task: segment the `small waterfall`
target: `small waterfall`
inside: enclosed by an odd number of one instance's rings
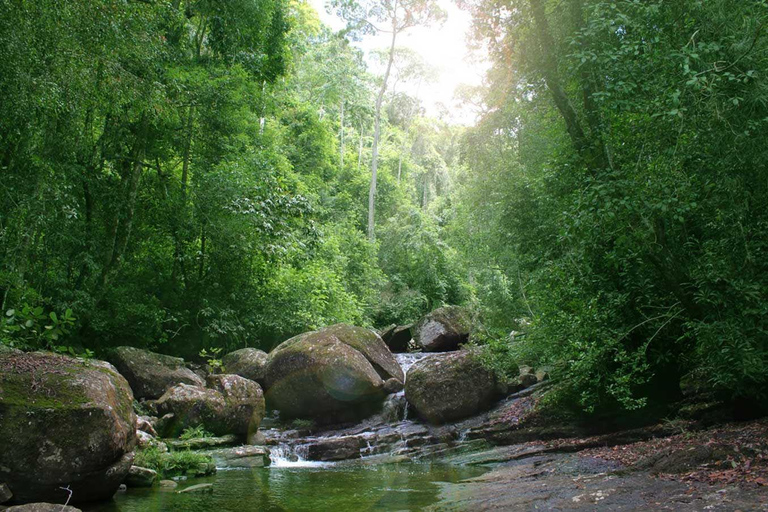
[[[390,396],[385,406],[385,410],[396,410],[398,413],[395,419],[405,422],[408,421],[408,404],[406,400],[404,390]],[[441,353],[395,353],[394,356],[401,367],[406,378],[408,372],[413,365],[422,360],[427,358],[440,357]]]
[[[430,357],[434,357],[438,355],[437,353],[397,353],[393,354],[395,358],[400,365],[404,373],[407,374],[408,370],[417,362],[423,359]]]
[[[329,464],[321,461],[313,461],[307,460],[307,446],[303,445],[297,445],[281,444],[270,448],[270,467],[275,468],[316,467],[322,467]]]

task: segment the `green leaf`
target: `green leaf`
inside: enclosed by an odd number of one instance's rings
[[[52,311],[49,316],[50,316],[51,320],[55,321],[53,322],[58,322],[58,318],[55,312]]]

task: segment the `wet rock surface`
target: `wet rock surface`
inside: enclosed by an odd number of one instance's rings
[[[268,466],[270,462],[270,451],[267,447],[261,446],[239,446],[231,448],[222,448],[205,452],[212,457],[215,462],[217,467],[224,468],[251,468]]]
[[[617,464],[576,454],[553,453],[500,463],[490,473],[456,484],[443,484],[439,503],[426,509],[432,511],[495,510],[513,511],[548,510],[671,510],[693,511],[708,510],[730,511],[765,510],[768,494],[764,488],[747,489],[734,486],[713,486],[661,480],[643,472],[627,473]]]

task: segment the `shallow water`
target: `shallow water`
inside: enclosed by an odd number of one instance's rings
[[[174,491],[162,491],[156,487],[152,489],[133,489],[117,494],[113,501],[83,510],[90,512],[158,512],[165,511],[218,512],[235,511],[239,512],[306,511],[403,511],[418,510],[437,501],[439,482],[454,482],[480,475],[486,471],[482,468],[439,464],[404,463],[382,465],[344,464],[321,467],[302,467],[262,468],[243,470],[220,470],[215,476],[182,481]],[[213,489],[180,494],[176,491],[201,483],[213,483]]]

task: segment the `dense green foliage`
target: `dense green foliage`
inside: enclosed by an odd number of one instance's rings
[[[484,109],[475,127],[463,128],[425,117],[418,99],[406,94],[403,85],[429,81],[434,71],[413,52],[383,50],[391,86],[369,72],[361,54],[346,39],[363,25],[335,34],[321,24],[311,6],[300,0],[52,1],[0,0],[0,321],[0,341],[26,349],[94,350],[130,343],[197,358],[244,346],[268,348],[294,334],[337,322],[371,326],[412,322],[441,304],[470,304],[479,323],[474,340],[489,347],[491,363],[502,372],[519,362],[550,367],[570,399],[588,410],[608,407],[641,408],[650,400],[676,398],[683,378],[703,380],[726,396],[763,399],[768,385],[768,300],[768,173],[763,142],[768,134],[768,45],[764,31],[768,10],[764,0],[618,0],[466,0],[460,3],[473,14],[475,40],[492,58],[484,87],[462,89],[461,96]],[[379,159],[375,190],[375,242],[366,236],[373,139]],[[375,3],[335,2],[350,21],[367,19]]]
[[[618,404],[629,409],[643,406],[649,398],[675,398],[681,377],[691,375],[733,396],[764,398],[768,384],[767,281],[768,187],[764,141],[768,131],[768,42],[763,34],[768,15],[765,2],[722,0],[669,2],[628,0],[613,2],[570,0],[564,4],[543,0],[471,1],[476,37],[488,44],[495,63],[489,73],[492,87],[480,92],[487,109],[478,125],[466,135],[464,155],[471,168],[461,199],[465,226],[474,236],[487,322],[501,332],[516,328],[511,318],[529,318],[533,323],[517,349],[521,357],[552,364],[586,409]]]
[[[0,199],[0,295],[4,314],[0,329],[2,341],[24,348],[71,346],[99,350],[121,344],[148,346],[193,357],[209,347],[270,346],[294,334],[336,322],[371,325],[375,318],[414,320],[432,304],[455,299],[447,290],[441,261],[424,284],[408,260],[391,255],[402,248],[381,246],[388,274],[403,276],[393,288],[377,263],[378,246],[364,237],[374,79],[368,74],[359,51],[321,25],[314,10],[305,3],[276,0],[133,2],[102,0],[72,2],[0,1],[0,162],[3,172]],[[405,126],[390,125],[384,119],[379,219],[408,215],[420,203],[411,187],[419,165],[397,155],[409,138]],[[412,256],[426,262],[434,252],[436,240],[427,236],[422,242],[407,241]],[[392,309],[416,296],[406,314]],[[396,244],[396,234],[381,233]]]

